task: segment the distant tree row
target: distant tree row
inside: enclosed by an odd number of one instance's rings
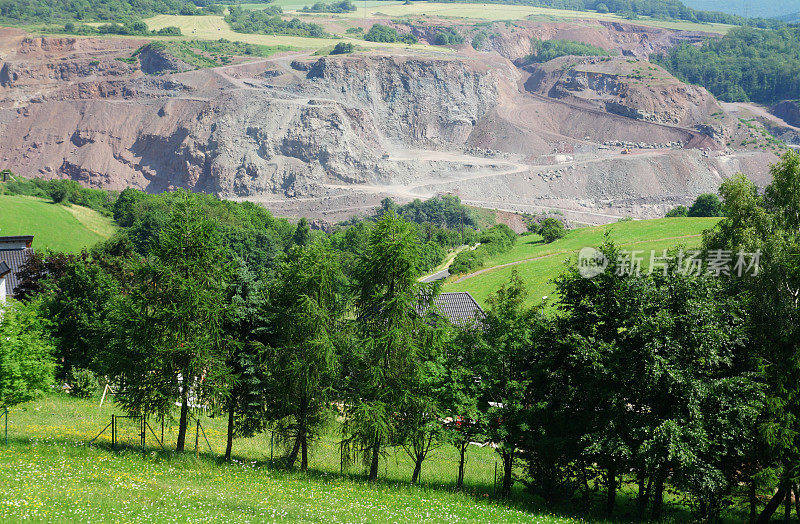
[[[301,12],[312,13],[345,13],[357,11],[357,7],[349,0],[339,0],[330,3],[318,2],[310,6],[305,6],[300,9]]]
[[[188,0],[0,0],[0,20],[15,22],[37,23],[38,24],[69,21],[114,21],[121,22],[144,19],[159,14],[201,14],[196,4]]]
[[[116,195],[112,192],[82,187],[78,182],[71,180],[48,180],[36,178],[32,179],[17,177],[9,174],[9,180],[0,184],[0,190],[3,194],[31,196],[51,199],[55,203],[79,205],[93,209],[107,216],[111,216]]]
[[[531,42],[534,52],[525,59],[529,62],[542,63],[564,56],[609,56],[609,52],[601,48],[585,43],[568,40],[544,40],[532,39]]]
[[[322,26],[318,24],[304,22],[296,18],[289,20],[285,20],[281,17],[282,9],[278,6],[267,5],[265,9],[249,10],[236,6],[231,6],[225,19],[234,31],[242,33],[289,35],[296,36],[323,38],[329,36]]]
[[[763,30],[751,28],[736,28],[721,38],[708,40],[700,46],[684,44],[672,48],[665,55],[654,55],[652,59],[682,80],[705,87],[719,99],[731,102],[753,102],[771,104],[780,101],[800,98],[800,27],[786,27],[776,30]]]
[[[638,17],[649,17],[662,20],[680,20],[703,23],[715,23],[735,25],[748,25],[761,28],[774,28],[784,26],[783,22],[776,19],[754,18],[747,18],[740,16],[726,13],[697,10],[686,6],[679,0],[490,0],[486,3],[513,5],[526,5],[559,9],[583,11],[594,11],[602,13],[614,13],[623,17],[634,20]],[[446,2],[468,2],[472,0],[442,0]]]

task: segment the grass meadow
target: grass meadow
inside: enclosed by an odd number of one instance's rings
[[[538,235],[529,235],[518,237],[516,244],[510,251],[488,258],[485,267],[486,271],[460,282],[455,282],[463,275],[450,277],[443,287],[443,291],[468,291],[485,307],[487,298],[501,286],[509,281],[512,271],[517,271],[528,287],[528,303],[537,305],[545,296],[550,297],[556,289],[551,281],[563,271],[567,263],[574,260],[578,252],[584,247],[596,247],[603,243],[605,233],[624,250],[644,252],[643,270],[649,268],[649,258],[651,251],[656,251],[658,256],[665,249],[681,245],[691,249],[700,245],[702,232],[714,226],[719,219],[713,218],[671,218],[664,219],[620,222],[604,226],[580,228],[569,231],[566,237],[546,245]]]
[[[169,26],[175,26],[181,29],[183,37],[162,37],[169,40],[193,39],[206,40],[218,40],[222,38],[232,41],[271,46],[287,46],[300,50],[316,50],[334,45],[343,40],[350,41],[366,48],[411,48],[422,49],[428,46],[397,43],[368,42],[343,36],[331,38],[314,38],[284,35],[249,34],[234,32],[222,16],[210,16],[158,15],[144,20],[150,29],[156,30]],[[308,22],[315,22],[309,18]]]
[[[33,248],[38,249],[47,249],[71,252],[77,252],[113,235],[116,227],[111,218],[105,217],[93,210],[80,206],[64,206],[45,199],[25,196],[0,195],[0,236],[34,234]]]
[[[357,12],[331,15],[340,17],[363,18],[365,14],[369,18],[404,17],[408,16],[484,20],[490,21],[517,20],[561,21],[566,20],[608,20],[622,22],[630,22],[641,25],[681,30],[702,31],[723,34],[727,33],[733,26],[722,24],[709,24],[684,21],[667,21],[641,17],[634,22],[612,13],[599,13],[592,11],[583,11],[516,5],[473,3],[450,3],[430,2],[419,0],[406,5],[402,2],[368,2],[365,10],[363,2],[354,2],[358,8]],[[297,0],[283,0],[289,3]],[[308,6],[315,2],[308,2]],[[289,9],[288,4],[284,9]]]
[[[335,427],[314,446],[310,459],[311,472],[304,474],[270,467],[270,433],[234,441],[234,461],[229,465],[218,460],[225,443],[224,417],[199,416],[214,453],[210,453],[201,433],[201,454],[194,456],[195,428],[192,424],[184,456],[162,451],[149,431],[146,454],[135,448],[139,439],[133,423],[120,423],[119,436],[122,450],[112,451],[108,431],[91,447],[86,444],[110,421],[111,413],[122,414],[121,410],[107,400],[101,409],[98,398],[83,400],[55,393],[12,409],[9,416],[9,446],[4,448],[0,440],[0,521],[87,522],[277,522],[507,522],[548,523],[577,522],[574,518],[549,513],[518,493],[513,500],[500,503],[491,496],[496,455],[490,447],[470,447],[464,494],[452,492],[457,470],[457,455],[452,447],[437,448],[423,466],[422,486],[408,485],[413,466],[400,449],[383,458],[378,484],[365,483],[359,465],[340,473],[337,435]],[[164,444],[174,448],[177,427],[167,424]],[[152,429],[160,436],[160,423],[151,420]]]

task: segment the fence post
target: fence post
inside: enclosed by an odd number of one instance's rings
[[[196,458],[199,458],[199,434],[200,422],[198,418],[196,425],[196,431],[195,448]]]
[[[274,466],[273,462],[273,458],[274,438],[274,432],[275,431],[271,430],[270,452],[270,467]]]
[[[2,416],[4,416],[5,422],[5,445],[8,446],[8,409],[4,407],[4,411]]]
[[[112,416],[112,420],[111,424],[112,434],[112,450],[116,450],[116,417],[113,413]]]
[[[145,422],[145,418],[143,414],[140,419],[141,437],[142,453],[145,454],[146,452],[146,443]]]
[[[493,491],[493,495],[496,496],[497,475],[497,460],[495,463],[494,474]]]

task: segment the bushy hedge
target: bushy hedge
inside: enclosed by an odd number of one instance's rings
[[[532,44],[534,49],[534,53],[528,56],[526,60],[530,62],[543,63],[562,56],[608,56],[610,52],[595,46],[579,42],[567,40],[550,40],[544,41],[533,39]]]
[[[56,203],[81,205],[95,210],[107,216],[111,216],[115,194],[109,191],[86,188],[73,180],[46,180],[37,178],[27,179],[19,177],[8,181],[4,184],[4,193],[11,195],[24,195],[51,199]]]
[[[368,41],[389,43],[398,42],[409,44],[414,44],[418,43],[418,38],[411,34],[400,34],[394,28],[380,24],[373,24],[373,25],[363,38]]]
[[[305,6],[299,11],[309,13],[345,13],[357,11],[357,6],[349,0],[340,0],[330,3],[318,2],[310,6]]]
[[[505,224],[497,224],[479,235],[478,240],[480,244],[477,248],[464,251],[458,254],[454,260],[450,268],[450,273],[455,274],[471,272],[482,267],[488,257],[509,251],[513,246],[516,241],[517,236],[512,229]]]
[[[263,34],[274,34],[321,38],[329,36],[321,25],[317,24],[304,22],[296,18],[287,21],[281,18],[282,9],[278,6],[268,6],[262,10],[245,10],[237,6],[231,6],[229,15],[224,18],[234,31],[242,33]]]

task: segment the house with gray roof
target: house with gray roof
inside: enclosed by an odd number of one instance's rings
[[[6,236],[0,237],[0,303],[6,302],[6,297],[14,295],[14,291],[19,284],[18,273],[24,264],[34,253],[32,246],[33,238],[32,234],[23,236]]]
[[[442,293],[435,297],[433,306],[436,313],[448,319],[454,326],[465,327],[484,320],[486,316],[483,310],[471,294],[467,292],[451,292],[447,293]],[[428,308],[423,308],[422,314],[426,313]]]

